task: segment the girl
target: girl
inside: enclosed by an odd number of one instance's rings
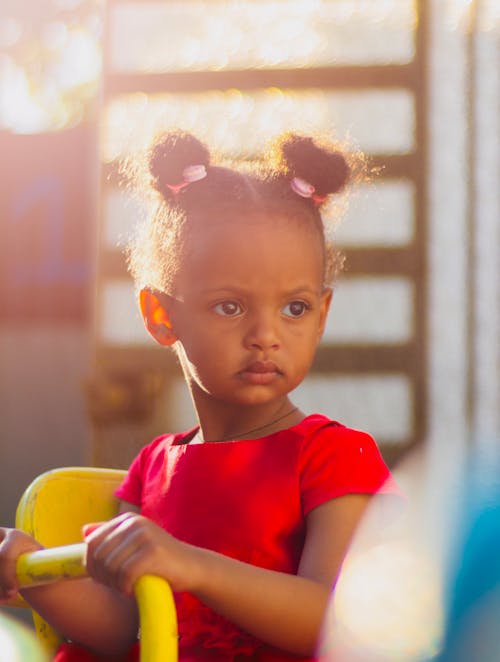
[[[328,287],[340,264],[338,254],[326,240],[320,210],[330,195],[341,191],[351,178],[351,168],[344,154],[303,137],[286,135],[263,163],[245,172],[212,164],[206,147],[189,134],[175,132],[164,135],[149,153],[149,178],[160,199],[156,213],[130,248],[130,267],[138,285],[141,312],[147,329],[159,344],[175,349],[190,391],[200,426],[186,432],[160,436],[140,452],[117,494],[123,502],[123,515],[86,531],[88,579],[25,590],[23,596],[73,643],[64,644],[55,660],[136,659],[137,612],[131,595],[134,581],[145,572],[166,577],[177,596],[180,661],[312,660],[325,609],[355,527],[373,494],[380,491],[388,493],[396,490],[372,437],[317,414],[306,415],[291,402],[290,394],[307,375],[324,327],[333,291]],[[14,563],[19,554],[40,546],[21,532],[3,529],[0,534],[0,587],[4,597],[15,593]]]

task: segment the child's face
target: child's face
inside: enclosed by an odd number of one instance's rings
[[[320,237],[314,228],[305,228],[297,221],[280,218],[268,219],[254,218],[229,222],[222,221],[196,228],[196,234],[189,240],[188,253],[176,283],[175,297],[168,312],[173,332],[178,340],[177,349],[194,397],[210,397],[240,405],[264,404],[284,397],[299,384],[307,374],[323,331],[332,292],[323,288],[323,255]]]

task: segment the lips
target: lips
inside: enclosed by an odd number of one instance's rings
[[[253,385],[266,385],[270,384],[282,374],[277,365],[271,361],[255,361],[248,365],[239,373],[242,380]]]
[[[247,366],[244,371],[257,374],[274,373],[279,372],[278,368],[274,362],[270,361],[256,361]]]

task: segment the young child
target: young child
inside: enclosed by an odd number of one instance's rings
[[[286,135],[262,163],[246,170],[212,165],[207,148],[191,135],[176,131],[163,136],[150,152],[148,177],[160,200],[155,214],[130,248],[130,267],[138,286],[140,306],[146,327],[157,342],[176,351],[200,424],[187,432],[163,435],[139,452],[117,494],[123,503],[123,514],[86,532],[88,579],[24,590],[25,599],[72,642],[63,645],[55,660],[137,659],[137,615],[131,587],[144,572],[166,577],[175,593],[179,625],[179,655],[181,662],[312,660],[325,610],[353,532],[373,494],[397,491],[373,439],[365,433],[347,428],[319,413],[304,415],[289,397],[307,375],[324,328],[333,292],[329,286],[340,264],[338,253],[326,240],[320,210],[329,197],[343,189],[352,177],[349,162],[341,152],[306,137]],[[19,531],[2,529],[0,535],[0,598],[15,595],[14,563],[19,554],[40,547],[37,542]]]

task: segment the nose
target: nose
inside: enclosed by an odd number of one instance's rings
[[[245,345],[247,348],[264,350],[275,349],[279,348],[280,344],[278,325],[278,320],[270,313],[260,312],[253,315],[249,318],[249,323],[245,338]]]

